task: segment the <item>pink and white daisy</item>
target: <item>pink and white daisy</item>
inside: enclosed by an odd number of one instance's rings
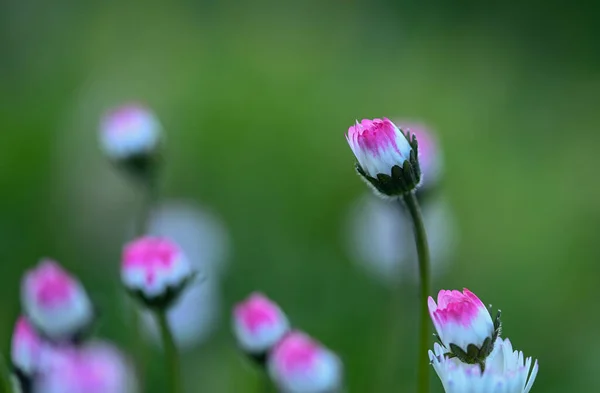
[[[329,393],[338,392],[342,386],[342,364],[338,356],[305,334],[300,332],[294,331],[285,336],[272,350],[268,358],[268,368],[270,376],[282,393]]]
[[[39,364],[42,347],[42,340],[37,333],[34,328],[29,322],[25,316],[20,316],[16,322],[12,338],[11,353],[11,359],[12,363],[17,370],[25,376],[30,377],[37,373]]]
[[[147,236],[135,240],[125,246],[123,253],[121,272],[122,281],[128,290],[141,296],[148,305],[157,302],[165,302],[170,303],[175,300],[179,293],[194,274],[190,263],[178,245],[165,238]],[[169,304],[162,304],[157,306],[166,306]]]
[[[95,342],[82,347],[56,347],[52,353],[48,353],[46,357],[47,369],[35,380],[33,393],[133,393],[137,391],[136,383],[133,370],[129,363],[117,349],[109,344]]]
[[[37,267],[26,272],[22,282],[21,297],[24,310],[30,321],[44,336],[54,340],[68,339],[79,333],[93,322],[94,316],[93,306],[82,284],[74,277],[70,275],[55,262],[50,260],[42,260]]]
[[[532,387],[538,372],[538,365],[537,360],[533,362],[531,357],[525,358],[522,352],[513,350],[512,345],[508,339],[503,340],[499,338],[495,343],[494,349],[487,359],[485,369],[482,373],[480,365],[471,365],[460,362],[457,358],[450,359],[445,356],[446,350],[436,343],[433,351],[429,351],[429,356],[433,366],[444,387],[445,393],[528,393]]]
[[[282,339],[290,327],[289,321],[278,305],[260,293],[253,293],[243,302],[236,305],[233,311],[233,327],[236,338],[240,347],[246,352],[255,355],[263,354],[270,350],[274,345]]]
[[[466,352],[468,351],[468,346],[472,344],[479,348],[482,346],[487,339],[491,340],[496,330],[489,311],[477,296],[467,289],[462,292],[455,290],[441,290],[438,295],[438,300],[437,304],[431,296],[428,300],[429,311],[438,335],[442,343],[448,348],[453,344],[459,347]]]
[[[160,141],[162,133],[162,128],[156,116],[148,109],[138,104],[129,104],[117,108],[106,114],[102,120],[100,131],[100,142],[106,154],[111,158],[117,160],[122,160],[137,156],[142,156],[152,153],[157,147]]]
[[[382,119],[364,119],[349,128],[346,138],[362,170],[369,176],[376,179],[378,174],[391,175],[392,167],[397,166],[402,167],[405,161],[409,160],[412,148],[407,138],[397,126],[386,118]]]

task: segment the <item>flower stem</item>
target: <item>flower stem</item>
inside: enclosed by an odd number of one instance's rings
[[[10,373],[7,362],[6,362],[4,358],[0,353],[0,370],[2,381],[2,386],[4,391],[8,393],[13,393],[14,391]]]
[[[140,210],[135,225],[134,238],[145,236],[148,232],[153,208],[158,198],[158,188],[156,182],[156,177],[149,175],[144,178],[139,187],[140,199]],[[133,339],[136,363],[138,370],[138,378],[141,384],[144,383],[147,365],[148,354],[146,346],[143,339],[142,328],[142,316],[135,308],[131,313],[132,331],[134,335]]]
[[[418,376],[417,393],[429,393],[429,369],[428,350],[430,337],[429,316],[427,301],[430,291],[430,260],[426,232],[420,208],[414,191],[403,195],[403,200],[410,214],[413,224],[415,241],[418,255],[420,283],[420,300],[421,304],[420,309],[420,333],[418,351]]]
[[[163,345],[163,349],[165,353],[166,368],[169,375],[170,393],[182,393],[182,382],[180,372],[180,368],[178,351],[174,340],[172,332],[168,323],[166,310],[158,310],[155,314],[159,327]]]

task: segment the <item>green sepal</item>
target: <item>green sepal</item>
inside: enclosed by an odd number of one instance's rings
[[[464,363],[471,364],[479,364],[482,374],[485,369],[485,362],[487,358],[493,351],[496,341],[501,334],[502,329],[501,316],[501,311],[499,310],[493,323],[494,327],[494,330],[491,336],[486,338],[480,347],[473,344],[468,344],[466,352],[460,347],[455,344],[449,344],[450,351],[445,356],[453,355]]]
[[[194,272],[177,285],[168,287],[164,292],[158,296],[152,297],[148,297],[141,289],[129,290],[127,291],[130,295],[149,309],[154,310],[165,310],[171,307],[179,298],[183,291],[197,278],[197,273]]]

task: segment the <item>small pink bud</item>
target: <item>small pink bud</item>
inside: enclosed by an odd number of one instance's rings
[[[392,166],[403,166],[404,162],[410,158],[411,147],[405,135],[388,118],[382,119],[364,119],[349,128],[346,138],[359,164],[366,174],[374,178],[379,174],[391,175]]]
[[[150,154],[157,148],[161,138],[162,130],[161,126],[158,120],[152,112],[146,108],[138,104],[125,105],[113,110],[104,116],[101,124],[100,133],[100,138],[101,144],[107,155],[111,158],[117,160],[123,160],[138,156],[144,156]]]
[[[122,259],[121,274],[123,283],[129,291],[139,294],[148,306],[166,307],[174,300],[193,275],[192,267],[182,251],[176,244],[166,238],[146,236],[135,240],[125,246]]]
[[[441,290],[438,295],[438,300],[437,304],[431,296],[428,300],[429,311],[440,340],[444,343],[447,348],[452,344],[456,345],[466,352],[470,344],[480,347],[489,337],[490,341],[494,335],[495,327],[489,312],[485,306],[476,295],[467,289],[462,292],[455,290]]]
[[[32,376],[37,372],[38,368],[42,344],[42,341],[35,330],[23,315],[17,319],[12,338],[11,355],[11,360],[16,369],[24,375],[28,377]]]
[[[51,339],[66,339],[76,335],[89,326],[94,318],[94,312],[92,304],[85,290],[79,281],[64,270],[55,262],[49,260],[42,260],[37,267],[26,273],[22,282],[21,295],[23,307],[32,324],[38,328],[45,336]]]
[[[81,347],[68,347],[56,348],[52,354],[47,356],[47,368],[43,374],[36,378],[33,392],[38,393],[132,393],[136,391],[136,385],[131,366],[119,351],[110,345],[102,343],[94,343]]]
[[[234,332],[241,348],[248,353],[255,355],[263,354],[270,350],[285,334],[289,329],[289,322],[279,306],[260,293],[254,293],[248,297],[245,301],[235,306],[233,313],[233,322]]]
[[[283,393],[325,393],[336,392],[342,387],[342,365],[340,359],[332,352],[303,333],[294,331],[285,336],[271,351],[268,361],[268,367],[270,376]]]

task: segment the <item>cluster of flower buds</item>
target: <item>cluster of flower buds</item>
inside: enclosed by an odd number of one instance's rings
[[[21,392],[26,393],[131,393],[135,391],[131,371],[127,369],[126,362],[117,350],[107,344],[91,343],[88,339],[95,320],[95,314],[93,305],[81,283],[66,271],[56,262],[44,259],[37,267],[27,272],[22,280],[21,297],[24,315],[19,317],[15,325],[11,349],[11,362]]]
[[[267,371],[273,382],[282,393],[336,393],[342,388],[342,363],[337,355],[304,333],[291,329],[289,321],[278,305],[259,293],[254,293],[247,299],[235,307],[233,311],[233,330],[239,346],[243,352],[258,362]]]
[[[537,360],[532,367],[532,358],[524,359],[522,352],[513,351],[510,341],[500,338],[501,331],[500,310],[493,321],[488,310],[478,297],[467,289],[462,292],[455,290],[443,290],[438,293],[437,304],[431,296],[428,300],[430,314],[437,333],[438,341],[429,355],[435,370],[440,378],[447,393],[460,393],[464,392],[485,393],[492,391],[503,393],[528,393],[538,372]]]

